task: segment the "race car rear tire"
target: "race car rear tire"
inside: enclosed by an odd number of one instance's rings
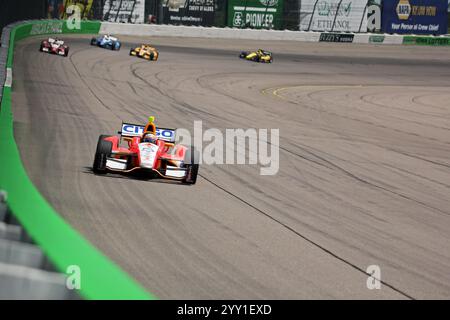
[[[197,179],[199,168],[199,154],[197,150],[196,151],[194,147],[191,147],[191,148],[187,150],[184,157],[184,161],[187,172],[185,177],[182,181],[183,183],[188,184],[195,184]]]
[[[151,55],[150,56],[149,60],[156,60],[154,58],[155,56],[153,52],[149,54]]]
[[[111,153],[112,149],[112,142],[108,141],[106,141],[103,139],[109,136],[107,135],[101,135],[98,140],[97,147],[94,159],[93,166],[93,172],[97,174],[104,174],[107,172],[106,165],[107,155],[108,157]]]

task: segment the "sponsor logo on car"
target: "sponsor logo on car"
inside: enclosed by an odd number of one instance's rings
[[[123,123],[122,126],[121,134],[124,136],[132,137],[133,136],[139,136],[143,134],[144,130],[144,126],[132,124]],[[175,141],[175,130],[171,129],[163,128],[156,128],[156,132],[155,133],[158,138],[166,141],[171,142]]]

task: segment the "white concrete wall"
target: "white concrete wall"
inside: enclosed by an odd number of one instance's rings
[[[102,22],[100,30],[100,34],[126,35],[145,36],[180,37],[212,38],[233,39],[264,40],[283,40],[309,42],[319,42],[321,32],[289,31],[291,30],[267,30],[245,29],[206,27],[186,26],[138,24],[115,23],[106,22]],[[360,33],[355,33],[353,43],[371,43],[370,36],[383,36],[385,40],[376,44],[403,44],[403,35],[380,34]]]

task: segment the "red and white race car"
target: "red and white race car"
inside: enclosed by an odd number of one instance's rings
[[[175,144],[175,129],[157,128],[153,122],[154,118],[150,117],[149,122],[144,126],[127,123],[122,123],[122,128],[118,135],[101,135],[98,140],[93,166],[94,173],[99,174],[104,174],[108,172],[118,172],[127,173],[135,171],[139,171],[143,173],[153,173],[153,176],[176,180],[186,184],[195,184],[196,182],[199,169],[199,153],[192,147]],[[120,146],[123,139],[128,145],[125,147]]]
[[[63,40],[62,40],[50,38],[46,40],[41,41],[40,50],[41,52],[45,52],[67,57],[69,52],[69,46],[65,45]]]

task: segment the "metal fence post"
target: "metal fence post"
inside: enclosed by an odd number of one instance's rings
[[[241,28],[246,28],[247,26],[245,19],[246,12],[248,3],[248,0],[245,0],[244,10],[243,15],[243,20],[244,20],[242,24],[241,22]]]
[[[340,0],[340,2],[338,4],[335,15],[333,22],[332,29],[331,27],[331,32],[333,32],[335,25],[336,20],[338,15],[338,13],[340,9],[341,4],[343,1],[344,0]]]
[[[263,21],[266,19],[267,13],[269,6],[269,2],[270,4],[269,0],[267,0],[267,2],[264,15],[263,17]],[[268,25],[267,28],[268,29],[270,29]]]
[[[315,4],[314,5],[313,10],[310,21],[308,27],[307,31],[310,31],[311,24],[313,19],[316,8],[316,6],[319,0],[316,0]]]
[[[364,18],[365,17],[367,8],[368,8],[369,0],[367,0],[366,4],[364,8],[360,24],[359,29],[358,33],[359,32],[361,32],[361,29]]]

